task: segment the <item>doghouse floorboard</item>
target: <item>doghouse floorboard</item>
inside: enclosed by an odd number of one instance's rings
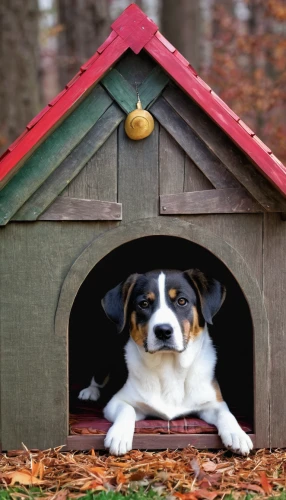
[[[170,435],[150,434],[135,434],[133,441],[133,449],[147,449],[151,450],[184,448],[189,445],[201,449],[207,448],[212,449],[216,449],[223,448],[222,442],[217,434],[195,434],[190,435],[174,434]],[[66,450],[87,450],[92,448],[96,450],[104,450],[104,435],[72,435],[67,438]],[[249,435],[253,442],[255,449],[255,434],[249,434]]]

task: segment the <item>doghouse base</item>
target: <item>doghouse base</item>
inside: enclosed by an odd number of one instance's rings
[[[148,450],[173,449],[184,448],[190,445],[200,449],[215,449],[224,448],[221,440],[217,434],[204,434],[190,435],[174,434],[170,435],[150,434],[135,434],[133,440],[133,448],[136,449],[150,449]],[[105,435],[72,435],[67,438],[66,450],[88,450],[92,448],[96,450],[104,450],[104,441]],[[253,442],[255,449],[255,434],[249,434],[249,435]]]

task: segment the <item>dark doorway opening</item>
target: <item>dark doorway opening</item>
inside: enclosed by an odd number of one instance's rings
[[[106,292],[133,273],[142,273],[155,269],[177,269],[182,270],[197,268],[220,281],[226,286],[227,292],[225,301],[221,309],[214,318],[214,324],[208,328],[216,348],[218,359],[216,373],[224,398],[231,410],[237,417],[247,421],[253,427],[254,388],[253,369],[253,328],[250,310],[246,299],[236,279],[222,261],[204,247],[182,238],[166,236],[151,236],[130,241],[116,248],[95,265],[82,284],[76,297],[71,311],[69,329],[69,372],[70,394],[70,410],[72,414],[78,405],[77,394],[88,382],[93,368],[100,370],[103,363],[107,362],[109,354],[116,344],[113,340],[115,333],[109,334],[106,330],[106,318],[101,306],[101,300]]]

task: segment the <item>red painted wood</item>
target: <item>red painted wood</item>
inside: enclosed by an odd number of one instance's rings
[[[135,4],[131,4],[115,21],[112,25],[112,27],[119,36],[128,43],[129,46],[137,55],[145,45],[153,36],[158,30],[158,26],[142,12],[140,8]]]
[[[281,193],[286,197],[286,167],[281,164],[280,168],[277,168],[277,163],[274,162],[268,152],[262,148],[260,144],[254,140],[238,122],[239,118],[220,98],[207,90],[193,74],[189,67],[182,65],[180,61],[154,36],[144,47],[149,54],[154,58],[188,95],[194,99],[201,107],[224,131],[254,162],[263,175],[271,182],[272,182]]]
[[[16,148],[4,157],[0,165],[0,183],[6,177],[15,166],[49,131],[68,111],[81,96],[102,77],[112,64],[116,62],[123,53],[127,50],[128,46],[125,41],[120,38],[116,38],[106,49],[102,55],[98,57],[92,65],[80,76],[75,84],[70,87],[54,105],[49,110],[35,126],[29,131]]]
[[[112,31],[110,35],[108,37],[103,43],[97,50],[98,54],[101,54],[110,44],[117,36],[117,33],[114,31]]]
[[[50,110],[51,106],[49,105],[48,105],[40,111],[27,125],[26,128],[28,130],[32,129],[35,125],[37,123],[38,123],[41,118]]]

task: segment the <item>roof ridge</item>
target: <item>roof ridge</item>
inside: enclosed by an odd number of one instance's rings
[[[113,23],[111,33],[88,61],[82,65],[79,71],[58,95],[46,106],[28,123],[25,130],[8,148],[0,158],[0,186],[5,184],[24,162],[29,155],[48,135],[58,122],[69,114],[78,100],[83,98],[85,94],[112,66],[122,55],[129,48],[137,54],[144,48],[147,52],[174,80],[217,124],[248,156],[260,171],[282,194],[286,197],[286,167],[243,121],[208,85],[197,73],[187,60],[160,32],[157,25],[135,4],[130,4]]]

